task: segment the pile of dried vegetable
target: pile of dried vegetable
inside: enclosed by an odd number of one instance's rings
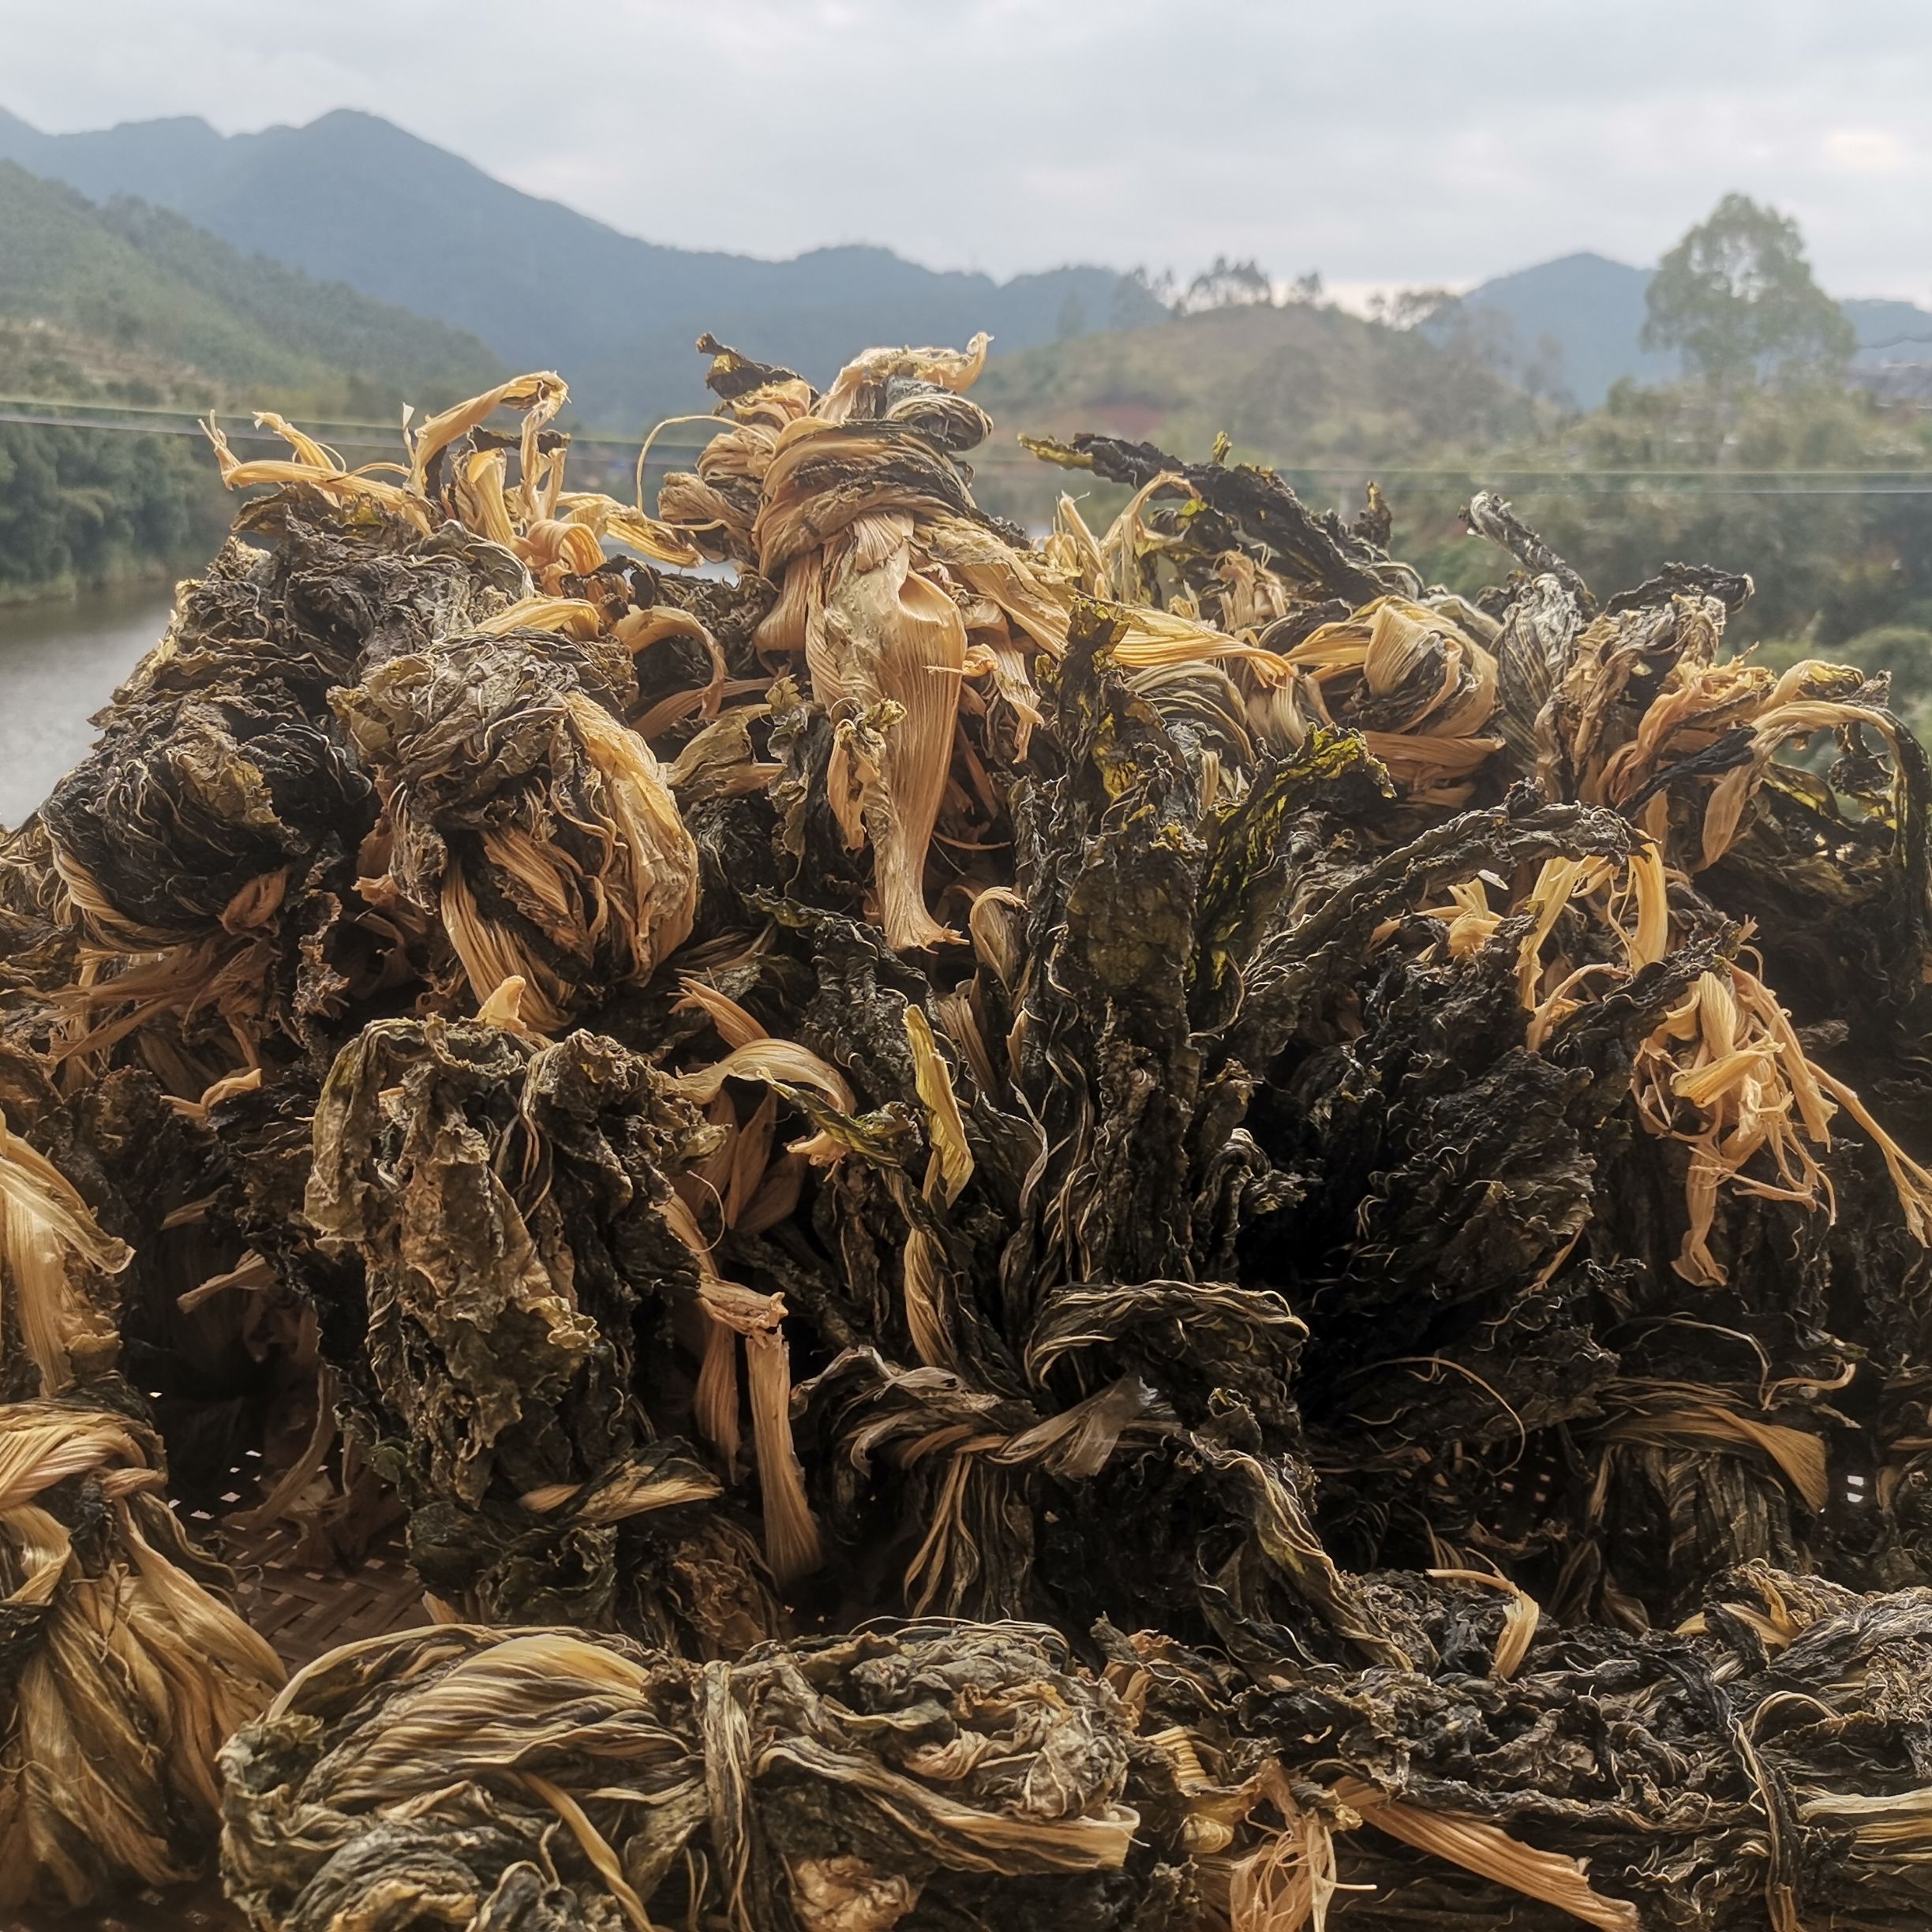
[[[968,394],[986,350],[870,351],[824,390],[708,341],[716,433],[651,510],[567,489],[559,379],[526,376],[419,426],[396,463],[359,470],[277,419],[287,458],[220,463],[253,496],[76,769],[0,854],[0,1378],[24,1451],[7,1628],[47,1661],[10,1669],[0,1829],[17,1896],[171,1876],[212,1828],[215,1743],[260,1706],[272,1673],[244,1633],[174,1649],[204,1571],[156,1528],[149,1401],[185,1474],[250,1441],[271,1466],[250,1520],[296,1523],[317,1560],[352,1555],[399,1516],[436,1623],[325,1657],[226,1747],[225,1879],[256,1927],[889,1932],[1058,1923],[1080,1928],[1885,1926],[1932,1910],[1932,1200],[1926,759],[1874,680],[1819,662],[1774,675],[1724,642],[1749,580],[1694,565],[1602,598],[1493,497],[1468,507],[1503,580],[1470,601],[1398,561],[1379,492],[1352,525],[1308,508],[1270,472],[1094,435],[1031,447],[1122,507],[1092,521],[1071,493],[1039,542],[977,507],[968,456],[992,426]],[[39,1738],[141,1737],[120,1833],[77,1847]]]

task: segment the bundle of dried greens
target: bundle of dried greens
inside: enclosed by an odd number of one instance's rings
[[[103,947],[135,953],[253,930],[271,915],[331,836],[352,846],[366,827],[369,788],[329,725],[323,694],[354,662],[277,613],[274,565],[264,552],[234,541],[206,578],[185,587],[167,635],[102,715],[103,741],[55,789],[43,810],[55,864],[88,934]]]
[[[1161,532],[1180,582],[1197,593],[1204,582],[1222,579],[1230,552],[1258,559],[1282,585],[1292,604],[1305,611],[1335,598],[1351,607],[1366,605],[1381,595],[1413,596],[1421,586],[1415,571],[1387,555],[1365,531],[1345,527],[1334,512],[1312,512],[1277,474],[1254,465],[1227,463],[1225,440],[1207,462],[1185,462],[1151,444],[1083,432],[1066,442],[1027,436],[1021,440],[1041,459],[1146,492],[1171,480],[1195,506],[1182,520],[1193,529]],[[1174,593],[1163,571],[1148,582],[1144,601],[1167,602]]]
[[[836,737],[824,780],[829,803],[850,848],[874,848],[878,912],[893,945],[916,949],[955,937],[929,915],[924,894],[924,868],[947,779],[968,637],[961,609],[915,549],[919,518],[975,516],[953,453],[980,440],[986,419],[940,410],[939,419],[959,433],[935,440],[918,421],[873,415],[889,395],[934,404],[970,383],[985,352],[983,338],[967,359],[909,353],[896,377],[842,383],[785,426],[773,441],[751,533],[760,574],[783,586],[781,600],[759,631],[764,646],[803,654],[814,702],[832,717]],[[740,414],[764,407],[762,390],[735,406]]]
[[[1327,1832],[1341,1885],[1331,1909],[1339,1926],[1522,1926],[1557,1930],[1577,1921],[1618,1929],[1908,1924],[1926,1912],[1924,1700],[1910,1687],[1926,1668],[1932,1600],[1924,1590],[1863,1597],[1829,1582],[1754,1566],[1718,1581],[1702,1612],[1676,1632],[1641,1634],[1557,1626],[1495,1577],[1444,1574],[1424,1613],[1442,1649],[1432,1672],[1343,1673],[1285,1664],[1265,1688],[1238,1696],[1239,1724],[1253,1750],[1268,1750]]]
[[[197,1507],[234,1488],[230,1472],[259,1442],[261,1421],[301,1371],[286,1360],[294,1312],[287,1297],[267,1287],[236,1235],[209,1223],[204,1196],[215,1144],[194,1110],[172,1104],[152,1073],[123,1067],[60,1091],[58,1068],[0,1050],[0,1393],[12,1399],[64,1393],[151,1418],[167,1441],[174,1492]],[[227,1277],[249,1291],[227,1292]]]
[[[848,851],[871,845],[875,857],[867,908],[897,950],[914,952],[962,938],[930,910],[926,878],[934,837],[952,821],[953,846],[976,844],[975,807],[997,819],[1001,810],[981,758],[961,735],[965,716],[987,713],[1020,757],[1039,717],[1032,662],[1063,652],[1076,592],[1095,588],[1061,559],[1034,554],[972,503],[961,458],[990,432],[990,420],[962,395],[983,366],[982,337],[963,350],[874,350],[853,361],[822,397],[790,372],[764,369],[721,349],[708,378],[734,423],[700,455],[696,475],[668,478],[659,504],[665,520],[781,586],[756,636],[761,648],[803,656],[814,706],[831,721],[830,749],[815,779]],[[1285,675],[1273,654],[1182,614],[1133,605],[1121,609],[1122,661],[1150,670],[1228,659]]]
[[[698,1267],[680,1229],[671,1178],[703,1155],[710,1138],[701,1117],[640,1058],[609,1039],[579,1031],[553,1044],[516,1023],[514,993],[477,1023],[380,1021],[343,1052],[316,1104],[305,1214],[320,1253],[359,1261],[357,1280],[324,1286],[350,1305],[326,1311],[324,1328],[365,1454],[409,1503],[410,1556],[431,1590],[471,1613],[513,1622],[560,1616],[720,1646],[766,1632],[773,1617],[754,1544],[717,1505],[724,1482],[702,1453],[655,1427],[687,1425],[695,1397],[677,1350],[680,1334],[702,1350],[706,1303]]]
[[[1496,706],[1496,665],[1489,652],[1442,614],[1403,599],[1384,597],[1343,620],[1323,625],[1284,655],[1302,676],[1301,688],[1322,721],[1354,728],[1405,795],[1439,805],[1461,804],[1471,796],[1476,769],[1501,746],[1498,738],[1481,735]]]
[[[157,1886],[189,1878],[212,1848],[217,1817],[216,1753],[227,1735],[260,1712],[283,1673],[273,1651],[227,1605],[227,1574],[187,1541],[165,1500],[159,1445],[151,1432],[124,1417],[74,1403],[43,1400],[0,1406],[0,1679],[6,1684],[0,1758],[0,1907],[13,1911],[30,1903],[81,1906],[129,1881]]]
[[[409,440],[404,481],[344,469],[337,457],[278,418],[264,418],[291,444],[291,459],[238,464],[211,427],[230,486],[280,482],[380,509],[422,534],[421,546],[470,559],[477,593],[420,639],[369,650],[334,703],[385,808],[359,888],[366,900],[440,923],[480,1002],[512,973],[523,978],[532,1024],[552,1028],[616,990],[642,982],[690,931],[697,901],[697,854],[648,745],[623,726],[638,691],[629,658],[672,638],[698,648],[717,668],[695,709],[714,714],[723,678],[721,649],[702,618],[648,568],[606,560],[605,543],[620,540],[663,562],[697,562],[699,553],[655,520],[602,496],[564,491],[567,439],[547,430],[568,394],[560,378],[547,373],[519,378],[433,417]],[[519,436],[507,440],[485,426],[504,407],[522,414]]]
[[[378,1897],[392,1923],[433,1921],[466,1932],[523,1924],[564,1931],[672,1924],[849,1932],[1050,1923],[1178,1930],[1196,1917],[1182,1839],[1187,1808],[1168,1757],[1133,1739],[1106,1687],[1073,1671],[1058,1634],[1035,1627],[915,1624],[811,1643],[768,1646],[710,1667],[567,1631],[430,1630],[354,1645],[309,1668],[224,1751],[226,1884],[260,1931],[350,1932]]]
[[[400,896],[421,912],[440,918],[479,1002],[511,976],[522,979],[530,1023],[546,1031],[627,986],[641,985],[689,933],[697,905],[697,850],[647,743],[625,727],[616,689],[633,681],[622,650],[576,646],[542,631],[519,630],[448,642],[433,651],[391,657],[335,698],[342,718],[386,801],[387,873]]]
[[[961,792],[994,799],[1015,863],[972,904],[977,970],[883,972],[840,957],[823,915],[796,917],[822,979],[845,994],[783,1022],[852,1074],[858,1103],[923,1119],[930,1154],[876,1144],[847,1165],[815,1215],[852,1286],[829,1309],[848,1355],[809,1392],[826,1507],[852,1545],[903,1528],[905,1586],[915,1600],[1081,1619],[1096,1609],[1199,1617],[1257,1656],[1268,1642],[1402,1648],[1354,1612],[1312,1530],[1243,1531],[1256,1494],[1285,1525],[1305,1522],[1316,1486],[1297,1458],[1312,1405],[1324,1522],[1358,1559],[1428,1561],[1439,1548],[1477,1548],[1541,1568],[1576,1608],[1638,1602],[1604,1571],[1605,1518],[1572,1430],[1631,1454],[1604,1403],[1619,1377],[1668,1378],[1669,1296],[1634,1295],[1638,1271],[1678,1258],[1746,1301],[1703,1312],[1766,1365],[1750,1386],[1707,1390],[1705,1406],[1739,1419],[1701,1440],[1758,1455],[1753,1432],[1776,1425],[1765,1389],[1829,1384],[1835,1350],[1818,1329],[1825,1245],[1808,1244],[1813,1285],[1781,1297],[1769,1271],[1794,1211],[1830,1235],[1832,1209],[1854,1185],[1908,1256],[1923,1231],[1923,1181],[1844,1076],[1829,1070],[1739,953],[1739,930],[1691,884],[1709,867],[1694,788],[1745,772],[1756,818],[1730,781],[1724,867],[1773,828],[1819,875],[1852,853],[1901,964],[1921,958],[1926,894],[1917,751],[1873,698],[1848,711],[1794,711],[1769,680],[1718,667],[1778,719],[1744,764],[1711,755],[1713,738],[1677,739],[1747,584],[1679,570],[1612,600],[1592,631],[1589,590],[1518,524],[1490,519],[1540,573],[1495,608],[1426,592],[1372,540],[1305,510],[1275,478],[1083,438],[1071,452],[1137,495],[1103,539],[1067,507],[1030,580],[1048,672],[1044,756],[962,719],[955,742]],[[1170,1284],[1170,1306],[1206,1305],[1193,1282],[1272,1290],[1308,1323],[1297,1403],[1229,1432],[1271,1473],[1169,1513],[1218,1550],[1191,1543],[1151,1563],[1147,1544],[1090,1548],[1074,1526],[1102,1511],[1063,1483],[1145,1471],[1198,1435],[1170,1392],[1206,1315],[1091,1416],[1078,1405],[1106,1392],[1099,1379],[1068,1389],[1073,1412],[1020,1374],[1031,1322],[1085,1284]],[[723,371],[732,429],[699,462],[731,467],[741,526],[810,400],[795,382],[734,365]],[[1765,783],[1780,730],[1877,731],[1889,767],[1846,762],[1840,793],[1798,777]],[[1245,1625],[1273,1626],[1258,1645],[1193,1588],[1150,1604],[1148,1572],[1219,1575],[1245,1544],[1260,1559],[1234,1601]],[[1738,1540],[1706,1539],[1695,1566],[1653,1571],[1660,1605],[1749,1553]],[[1719,997],[1763,1017],[1764,1039],[1689,1035],[1687,1016]],[[1591,774],[1621,745],[1672,746],[1611,788]],[[942,1043],[938,1082],[921,1079],[900,1003]],[[1850,687],[1822,667],[1799,672],[1791,690],[1849,703]],[[800,869],[788,892],[833,904],[829,870]],[[1094,687],[1081,653],[1103,646],[1104,702],[1064,695]],[[1894,1184],[1889,1206],[1855,1177],[1881,1162]],[[943,1160],[945,1097],[960,1119],[958,1160]],[[1130,1490],[1122,1513],[1146,1522],[1156,1494]],[[1366,742],[1320,736],[1324,720],[1359,727]],[[1267,1611],[1270,1570],[1297,1588]],[[1848,1144],[1829,1127],[1841,1112],[1863,1131]]]
[[[1286,1299],[1230,1277],[1242,1190],[1272,1185],[1259,1150],[1226,1151],[1241,1099],[1188,1039],[1189,971],[1211,948],[1230,976],[1246,962],[1264,910],[1231,894],[1237,856],[1267,840],[1297,791],[1349,782],[1346,759],[1284,767],[1215,817],[1211,842],[1188,835],[1200,769],[1101,655],[1109,622],[1096,608],[1048,691],[1050,724],[1074,761],[1065,776],[1017,809],[1029,897],[988,895],[969,920],[979,964],[969,982],[942,996],[858,929],[823,916],[811,922],[821,990],[799,1020],[805,1043],[843,1061],[868,1114],[918,1122],[918,1137],[856,1133],[821,1204],[822,1226],[851,1286],[833,1294],[852,1342],[803,1393],[826,1514],[865,1575],[885,1558],[910,1604],[980,1616],[1040,1616],[1082,1628],[1095,1616],[1181,1617],[1202,1634],[1231,1616],[1290,1616],[1316,1643],[1377,1642],[1307,1524],[1309,1485],[1287,1384],[1305,1331]],[[1148,1527],[1138,1545],[1106,1538],[1103,1526],[1125,1516]],[[1227,1594],[1204,1601],[1193,1582],[1206,1567]],[[1178,1546],[1149,1552],[1167,1524]]]
[[[0,832],[0,1036],[21,1053],[45,1056],[72,1031],[72,1020],[57,1004],[59,993],[74,984],[80,971],[80,935],[67,914],[66,896],[54,863],[45,825],[36,815],[16,830]]]
[[[234,537],[200,580],[183,586],[167,634],[99,717],[104,736],[14,844],[24,868],[45,845],[46,910],[81,940],[70,980],[39,989],[65,1013],[49,1044],[91,1065],[133,1054],[185,1102],[235,1070],[317,1046],[349,997],[365,997],[425,965],[415,935],[354,896],[355,852],[374,819],[373,791],[329,706],[330,690],[353,679],[360,661],[414,647],[503,607],[503,573],[477,552],[377,515],[345,527],[315,492],[297,489],[244,509]],[[513,588],[523,573],[506,557]]]
[[[236,458],[212,417],[205,425],[225,485],[238,489],[262,485],[301,486],[346,507],[375,508],[432,534],[450,521],[511,552],[549,586],[551,572],[564,578],[597,570],[604,562],[600,537],[608,534],[669,562],[695,562],[698,554],[652,519],[602,495],[564,491],[568,438],[547,429],[568,401],[567,385],[553,372],[538,372],[516,377],[444,410],[405,434],[406,468],[384,462],[350,471],[336,453],[270,411],[255,417],[290,445],[290,456],[244,463]],[[518,435],[506,438],[485,428],[492,415],[505,408],[522,417]],[[511,481],[507,451],[518,452],[518,475]]]

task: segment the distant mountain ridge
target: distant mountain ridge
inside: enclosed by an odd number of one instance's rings
[[[100,202],[111,224],[115,198],[133,194],[154,207],[138,220],[146,247],[159,246],[167,210],[184,224],[169,244],[186,260],[199,228],[254,262],[257,279],[271,280],[278,264],[478,339],[501,365],[560,369],[570,380],[580,421],[630,434],[663,415],[708,406],[694,339],[706,328],[761,359],[788,364],[822,382],[856,350],[880,341],[960,343],[980,328],[994,333],[995,359],[1076,339],[1159,327],[1170,316],[1142,283],[1105,268],[1069,267],[999,283],[984,275],[930,271],[878,246],[823,247],[782,262],[653,244],[500,182],[468,162],[368,113],[339,109],[306,125],[227,137],[187,116],[54,136],[0,108],[0,158]],[[1619,379],[1653,384],[1675,377],[1677,358],[1641,347],[1649,271],[1585,251],[1488,280],[1463,297],[1458,316],[1426,329],[1439,343],[1458,331],[1496,372],[1533,394],[1593,409]],[[1855,368],[1869,380],[1932,368],[1932,313],[1904,301],[1853,300],[1843,304],[1860,340]]]
[[[98,199],[130,193],[171,210],[233,245],[474,332],[507,364],[561,369],[585,417],[598,426],[633,432],[662,414],[707,405],[693,341],[706,328],[760,358],[788,363],[822,381],[856,350],[882,340],[959,343],[981,328],[993,331],[998,354],[1069,336],[1164,320],[1165,312],[1144,287],[1108,268],[1071,267],[998,283],[985,275],[932,271],[878,247],[822,248],[786,262],[668,247],[633,238],[561,205],[511,189],[462,159],[373,115],[342,109],[307,125],[227,137],[193,118],[133,123],[99,131],[50,136],[0,110],[0,156]]]
[[[1466,294],[1460,304],[1465,317],[1500,326],[1486,344],[1496,365],[1546,394],[1563,393],[1580,408],[1597,408],[1617,380],[1629,377],[1644,384],[1668,382],[1679,373],[1676,354],[1644,350],[1640,340],[1651,271],[1585,251],[1488,280]],[[1852,298],[1840,303],[1859,339],[1854,369],[1870,376],[1889,366],[1932,364],[1932,313],[1900,300]]]
[[[278,399],[337,412],[391,409],[405,398],[425,404],[452,400],[500,378],[502,367],[484,343],[458,329],[374,300],[341,283],[324,284],[277,262],[244,253],[174,214],[124,197],[99,206],[74,189],[0,159],[0,319],[13,324],[0,353],[0,384],[13,393],[66,395],[90,390],[89,367],[125,378],[106,385],[125,401],[178,399],[199,406]],[[34,374],[44,363],[51,380]]]

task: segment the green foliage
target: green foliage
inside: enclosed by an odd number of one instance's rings
[[[1433,579],[1469,595],[1495,580],[1504,564],[1492,546],[1462,534],[1455,513],[1474,487],[1496,488],[1592,585],[1604,593],[1641,582],[1672,561],[1699,560],[1750,574],[1757,590],[1728,629],[1731,639],[1796,656],[1819,655],[1864,664],[1859,641],[1898,627],[1932,628],[1932,429],[1913,412],[1883,406],[1864,393],[1822,384],[1720,395],[1697,383],[1653,391],[1620,384],[1603,410],[1567,421],[1556,432],[1458,459],[1464,474],[1421,486],[1387,477],[1402,552]]]
[[[1750,573],[1758,591],[1738,620],[1741,637],[1807,637],[1821,649],[1932,608],[1932,495],[1920,493],[1931,482],[1932,444],[1919,418],[1880,407],[1864,394],[1824,384],[1718,397],[1695,384],[1650,391],[1623,384],[1604,410],[1579,420],[1530,457],[1537,466],[1578,472],[1576,484],[1538,500],[1531,490],[1520,492],[1525,512],[1591,582],[1607,587],[1638,582],[1672,560],[1697,559]]]
[[[1462,305],[1454,292],[1441,287],[1401,288],[1392,292],[1376,292],[1369,298],[1368,305],[1371,317],[1388,328],[1398,331],[1425,330],[1454,316]]]
[[[0,161],[0,316],[12,320],[0,355],[29,328],[61,339],[70,366],[66,375],[85,388],[53,389],[54,395],[129,396],[123,380],[132,369],[171,399],[250,406],[262,402],[339,415],[390,412],[403,399],[432,409],[486,386],[505,373],[490,350],[463,331],[370,299],[339,283],[321,283],[262,256],[245,255],[175,215],[124,197],[99,209],[73,190]],[[21,373],[0,363],[0,380],[13,386]]]
[[[1664,256],[1649,286],[1642,346],[1648,350],[1679,348],[1690,370],[1715,384],[1747,381],[1759,372],[1841,369],[1856,346],[1852,324],[1813,278],[1796,222],[1740,194],[1726,195],[1706,221],[1694,227]]]
[[[325,384],[331,373],[323,363],[227,309],[217,298],[158,266],[102,223],[92,206],[72,189],[32,177],[11,163],[0,163],[0,315],[47,324],[71,335],[93,339],[109,353],[135,353],[203,373],[211,396],[238,382],[305,388]]]
[[[1471,348],[1361,319],[1335,308],[1298,301],[1224,307],[1143,328],[1033,348],[991,364],[973,391],[1002,432],[975,467],[979,500],[1026,522],[1043,522],[1066,477],[1009,452],[1014,432],[1054,437],[1088,429],[1150,440],[1179,454],[1206,456],[1219,431],[1239,427],[1244,440],[1239,455],[1297,465],[1342,460],[1411,466],[1534,436],[1549,414],[1495,373]]]
[[[167,436],[119,436],[0,423],[0,601],[144,575],[208,552],[220,540],[230,511],[204,452],[187,439]]]
[[[1255,260],[1232,260],[1224,255],[1217,256],[1211,266],[1194,276],[1180,305],[1185,313],[1194,313],[1224,308],[1272,304],[1272,280]]]

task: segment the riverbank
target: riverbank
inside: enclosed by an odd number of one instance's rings
[[[174,585],[206,564],[206,553],[186,549],[173,559],[133,557],[110,564],[103,574],[82,578],[72,573],[31,583],[0,582],[0,611],[9,620],[17,613],[69,609],[95,599],[130,596],[171,596]]]

